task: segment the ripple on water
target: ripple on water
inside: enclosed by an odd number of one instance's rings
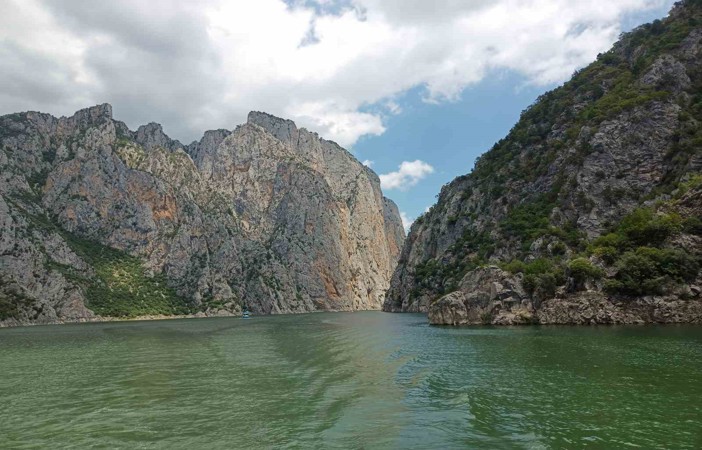
[[[448,328],[427,326],[425,317],[370,312],[266,317],[245,321],[234,318],[51,326],[0,330],[0,434],[6,447],[73,447],[246,448],[258,447],[449,448],[573,448],[588,447],[699,448],[702,444],[699,424],[702,419],[702,329],[694,327],[598,327]]]

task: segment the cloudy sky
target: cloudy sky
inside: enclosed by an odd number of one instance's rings
[[[288,118],[345,146],[379,173],[387,195],[397,201],[408,223],[430,205],[442,184],[470,170],[474,159],[508,131],[522,110],[540,94],[566,80],[574,71],[607,50],[621,32],[666,14],[674,0],[201,0],[195,1],[149,0],[96,1],[91,0],[0,0],[0,114],[33,109],[66,116],[78,109],[102,102],[112,103],[115,116],[134,128],[150,121],[160,122],[169,135],[186,143],[198,138],[206,128],[233,128],[244,121],[249,110],[261,110]]]

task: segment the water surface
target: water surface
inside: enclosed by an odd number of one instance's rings
[[[107,448],[534,448],[702,448],[702,326],[604,327],[442,328],[428,326],[423,315],[366,312],[259,317],[249,320],[230,318],[89,324],[0,329],[0,448],[102,447]]]

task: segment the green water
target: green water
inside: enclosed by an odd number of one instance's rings
[[[367,312],[264,317],[245,320],[234,318],[47,326],[0,330],[0,447],[5,448],[116,448],[512,448],[702,448],[702,327],[603,327],[445,328],[429,327],[424,316]]]

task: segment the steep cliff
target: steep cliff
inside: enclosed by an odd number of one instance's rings
[[[702,54],[702,2],[692,0],[676,4],[669,17],[626,33],[614,47],[559,88],[543,95],[526,111],[508,136],[479,158],[472,172],[443,187],[435,207],[415,222],[406,241],[383,308],[388,311],[428,311],[432,324],[496,323],[535,323],[702,322],[699,269],[702,252]]]
[[[285,120],[253,111],[246,123],[233,130],[208,131],[201,140],[186,146],[166,136],[159,124],[148,124],[133,132],[123,123],[113,119],[110,105],[100,105],[58,119],[46,114],[31,112],[0,116],[0,324],[42,323],[89,319],[99,316],[132,316],[150,314],[231,314],[245,306],[258,313],[380,309],[405,235],[396,206],[382,195],[378,176],[341,147]]]

